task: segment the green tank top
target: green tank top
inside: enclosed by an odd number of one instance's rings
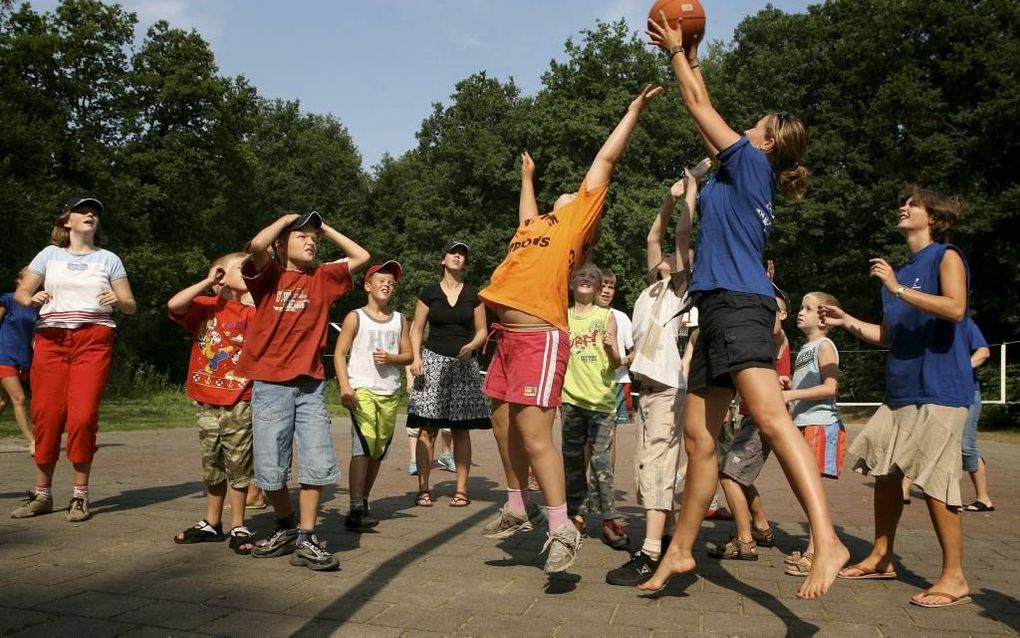
[[[580,318],[571,307],[568,314],[570,353],[562,391],[563,402],[588,410],[607,413],[615,412],[615,372],[611,365],[603,343],[609,321],[610,311],[604,308],[597,308],[585,316]]]

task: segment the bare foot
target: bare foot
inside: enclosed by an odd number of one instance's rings
[[[692,572],[696,569],[696,563],[693,557],[670,557],[668,552],[662,558],[660,563],[653,577],[647,581],[637,586],[642,592],[653,593],[662,590],[674,576]]]
[[[836,538],[833,543],[816,543],[816,548],[810,571],[804,583],[797,592],[797,597],[805,599],[815,599],[825,595],[836,578],[839,571],[848,561],[850,556],[848,549]]]
[[[959,599],[969,596],[970,592],[969,586],[966,580],[962,578],[953,578],[942,576],[928,589],[912,596],[911,600],[923,606],[945,606],[949,599],[934,592],[940,592],[951,595]]]

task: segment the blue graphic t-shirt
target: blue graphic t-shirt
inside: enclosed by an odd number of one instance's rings
[[[14,301],[13,293],[5,293],[0,298],[0,305],[5,311],[0,328],[0,365],[10,366],[20,369],[26,369],[30,367],[32,349],[31,344],[38,312],[36,309],[24,307]]]
[[[766,155],[752,146],[746,136],[718,154],[721,169],[706,183],[699,196],[700,225],[698,232],[698,244],[690,291],[707,291],[717,289],[774,297],[775,293],[762,263],[766,241],[774,219],[773,206],[775,179]]]
[[[936,318],[915,308],[883,287],[883,321],[890,350],[886,368],[886,404],[894,407],[906,405],[931,404],[958,407],[968,406],[972,403],[975,389],[973,372],[970,363],[971,345],[965,321],[959,323]],[[911,256],[907,261],[896,269],[896,279],[902,286],[933,295],[941,295],[940,266],[946,250],[954,250],[959,254],[967,271],[967,287],[969,291],[969,268],[961,251],[950,244],[932,243]]]

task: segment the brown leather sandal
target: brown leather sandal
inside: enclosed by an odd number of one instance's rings
[[[756,561],[759,557],[756,551],[757,546],[754,540],[745,542],[740,540],[736,537],[732,537],[723,547],[713,546],[708,549],[709,556],[719,559],[736,559],[741,560]]]

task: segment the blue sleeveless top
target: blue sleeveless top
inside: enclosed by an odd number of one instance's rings
[[[882,287],[883,320],[890,351],[887,359],[885,403],[893,407],[920,404],[931,404],[955,407],[969,406],[973,401],[975,389],[970,362],[970,344],[966,320],[958,323],[936,318],[913,307]],[[904,287],[935,295],[940,294],[939,268],[947,248],[956,251],[964,261],[969,292],[969,267],[961,251],[950,244],[932,243],[911,256],[907,261],[896,269],[896,280]]]
[[[776,295],[762,263],[766,241],[774,219],[773,206],[775,179],[766,155],[752,146],[745,136],[718,154],[721,167],[699,193],[700,222],[698,232],[698,245],[690,288],[691,292],[719,289],[761,295],[772,299]]]

